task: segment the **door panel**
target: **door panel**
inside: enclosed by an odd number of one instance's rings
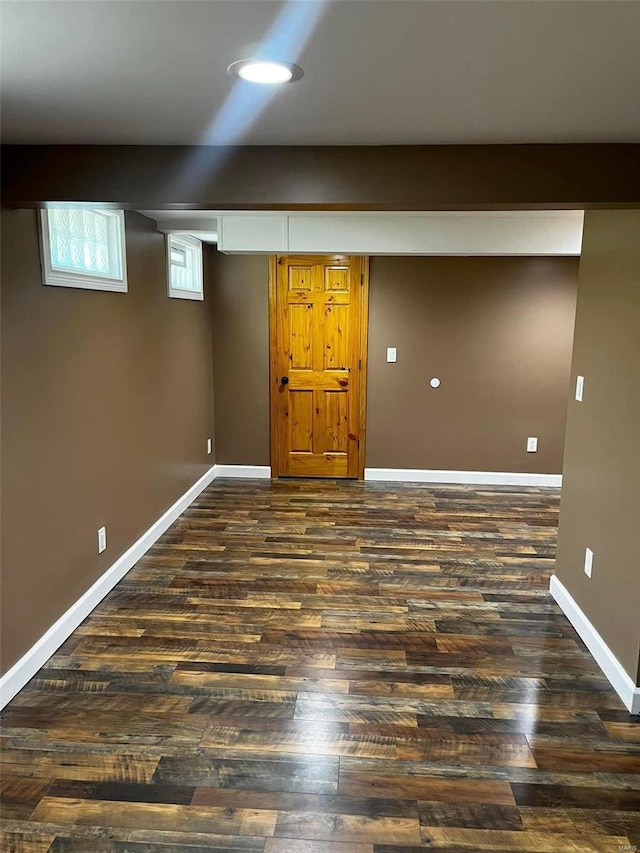
[[[288,289],[291,291],[298,291],[302,293],[309,292],[313,289],[313,272],[312,267],[306,266],[290,265],[288,268]]]
[[[364,381],[366,365],[366,316],[368,285],[366,259],[348,256],[323,256],[303,257],[279,256],[272,259],[271,291],[272,439],[272,469],[275,476],[354,477],[363,476],[364,444]]]
[[[324,398],[324,416],[322,420],[320,437],[321,443],[322,452],[333,452],[348,453],[348,396],[344,391],[325,390],[323,394]]]
[[[323,357],[322,370],[343,370],[350,367],[350,351],[349,342],[351,304],[339,305],[332,304],[324,307],[324,312],[322,321],[321,338],[323,345]]]
[[[313,341],[312,334],[314,306],[310,304],[290,304],[289,309],[290,339],[290,350],[289,354],[290,370],[313,370]]]
[[[288,437],[290,452],[295,453],[313,453],[314,392],[310,390],[297,390],[288,392],[288,409],[286,413],[286,418],[288,422]]]
[[[326,266],[324,278],[324,291],[334,292],[338,291],[345,292],[349,292],[349,268],[344,266]]]

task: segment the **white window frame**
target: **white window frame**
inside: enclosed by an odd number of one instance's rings
[[[115,276],[81,271],[76,271],[54,267],[52,263],[49,220],[48,211],[56,206],[52,205],[40,211],[40,225],[41,259],[43,284],[55,286],[118,292],[128,292],[128,286],[126,256],[125,223],[124,212],[120,210],[111,210],[103,208],[92,208],[84,207],[81,209],[94,211],[106,216],[109,221],[108,247],[110,255],[115,256],[120,275]],[[65,206],[69,209],[75,209],[71,206]]]
[[[172,298],[203,301],[204,297],[203,282],[203,261],[202,242],[196,238],[182,233],[168,233],[166,242],[167,251],[167,296]],[[172,248],[184,253],[192,253],[194,257],[194,267],[196,279],[197,290],[189,290],[172,287],[171,268],[171,256]]]

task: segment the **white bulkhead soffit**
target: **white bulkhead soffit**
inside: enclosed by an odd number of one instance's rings
[[[159,230],[169,233],[190,235],[204,242],[217,243],[219,250],[226,253],[269,253],[397,255],[579,256],[581,249],[584,211],[578,210],[431,212],[289,212],[197,210],[141,210],[143,214],[155,220]]]
[[[260,252],[377,254],[398,255],[580,255],[582,239],[583,210],[571,211],[539,211],[388,213],[238,213],[218,215],[218,246],[221,252],[234,253]]]

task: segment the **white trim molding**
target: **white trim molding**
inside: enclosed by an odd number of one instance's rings
[[[271,470],[270,466],[254,465],[218,464],[215,467],[215,475],[218,479],[222,477],[229,478],[250,478],[271,479]]]
[[[123,211],[89,207],[75,208],[70,205],[64,205],[60,208],[52,205],[40,210],[39,225],[42,278],[44,285],[127,293],[128,289],[127,274],[125,220]],[[52,250],[51,227],[51,217],[56,209],[69,210],[85,210],[90,214],[98,215],[105,219],[108,272],[100,273],[82,268],[69,268],[55,265]]]
[[[204,297],[202,241],[190,235],[171,233],[166,235],[167,269],[167,295],[171,298],[203,301]],[[174,285],[174,265],[184,279],[183,286]],[[182,261],[178,262],[174,261],[172,257],[174,253],[182,256]]]
[[[544,474],[517,472],[492,472],[425,469],[365,468],[364,480],[377,481],[401,482],[447,483],[456,484],[499,485],[562,487],[562,474]]]
[[[572,596],[555,574],[550,579],[549,591],[601,669],[624,704],[631,714],[640,714],[640,688],[636,685]]]
[[[217,475],[216,466],[212,466],[203,476],[180,497],[78,600],[77,600],[0,680],[0,708],[4,707],[27,683],[113,588],[158,539],[212,481]]]

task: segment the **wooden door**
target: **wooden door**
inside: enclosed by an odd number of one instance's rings
[[[270,306],[272,476],[362,478],[364,474],[366,344],[368,293],[368,259],[354,256],[275,256],[271,261]]]

